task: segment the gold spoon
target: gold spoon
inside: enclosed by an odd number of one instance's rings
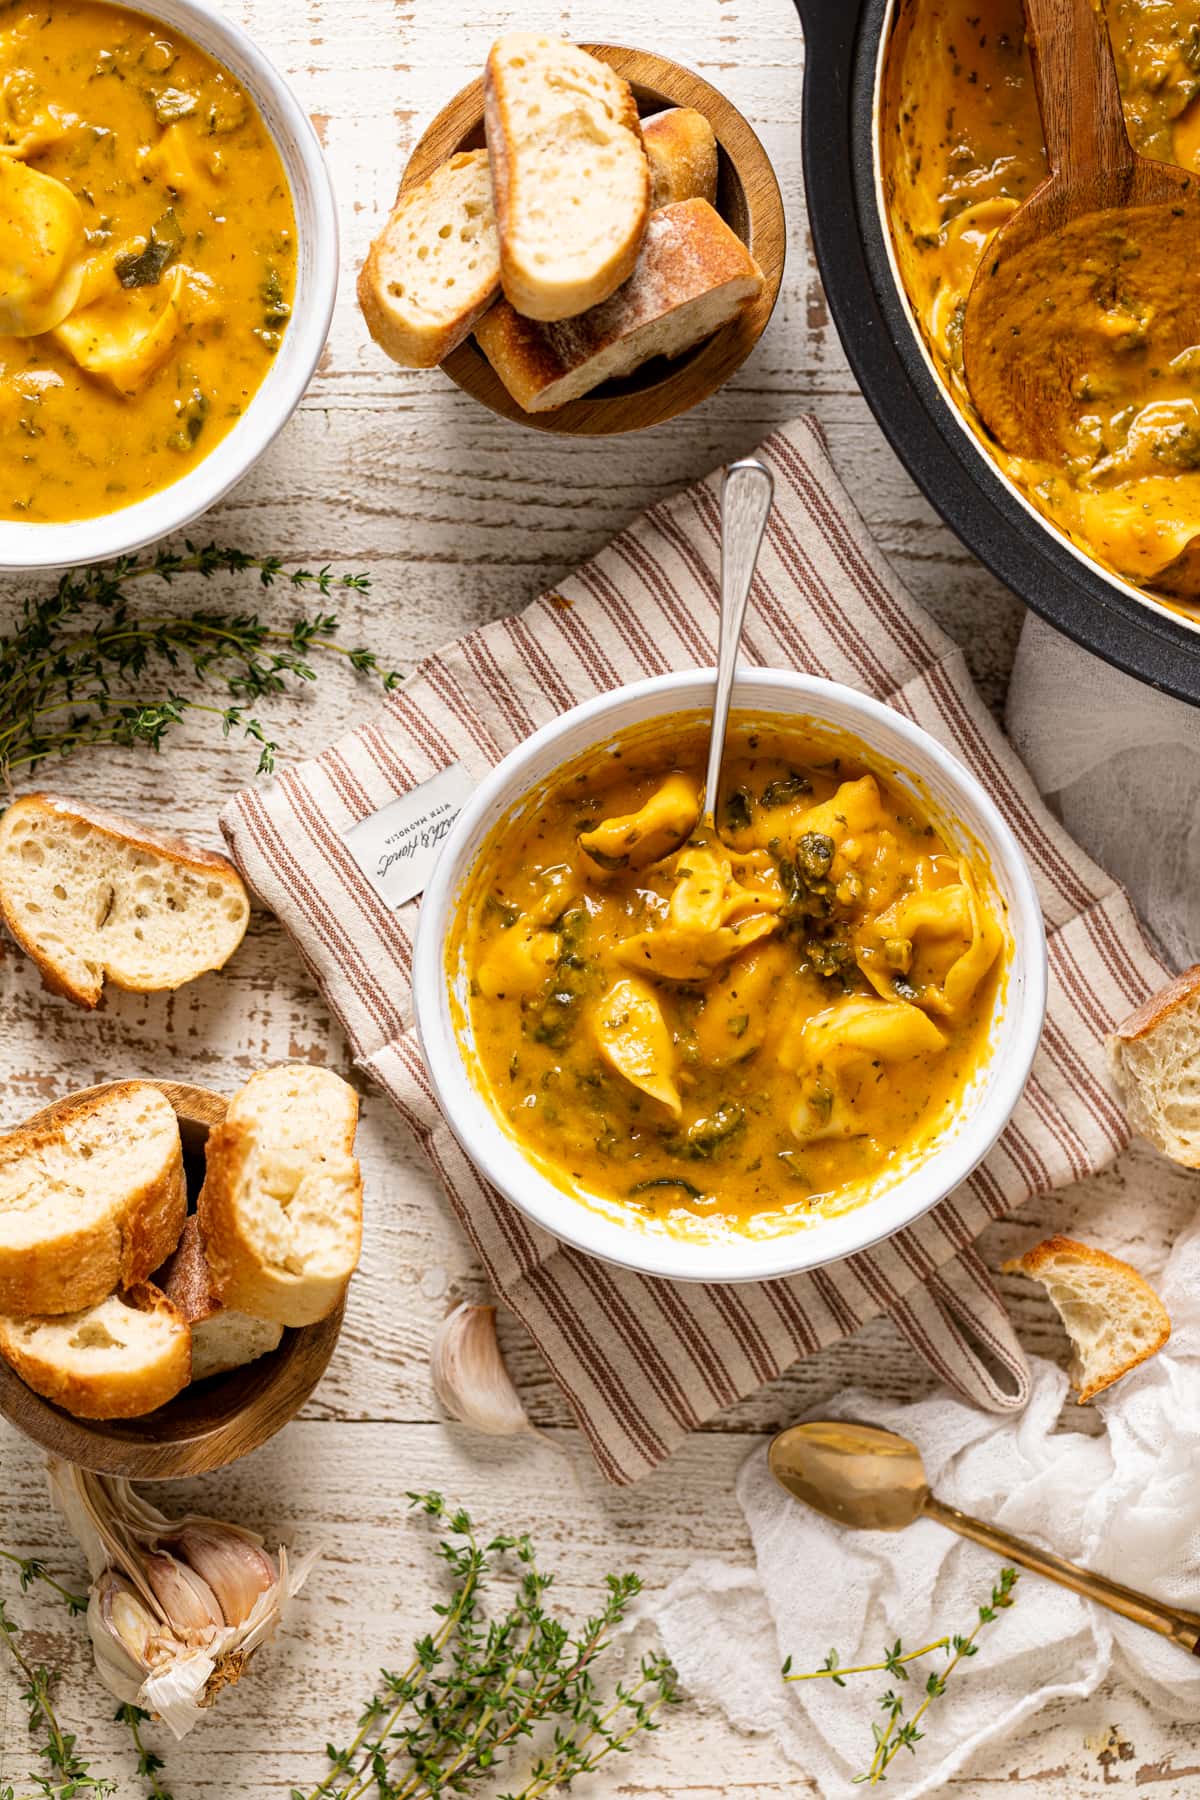
[[[1200,1654],[1200,1616],[1155,1600],[1057,1556],[943,1503],[931,1492],[918,1448],[908,1440],[882,1428],[839,1421],[815,1421],[791,1427],[775,1437],[769,1449],[769,1467],[786,1491],[835,1522],[853,1529],[900,1531],[921,1517],[931,1518],[964,1537],[1167,1638],[1189,1653]]]
[[[721,771],[739,649],[748,598],[773,496],[773,477],[765,465],[753,457],[732,462],[725,471],[721,491],[721,562],[717,676],[704,794],[704,822],[719,839],[716,823]]]

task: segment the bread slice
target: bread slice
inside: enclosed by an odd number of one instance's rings
[[[1075,1352],[1069,1374],[1081,1402],[1089,1400],[1162,1348],[1170,1336],[1170,1316],[1154,1291],[1131,1265],[1104,1252],[1062,1236],[1053,1236],[1003,1265],[1005,1272],[1021,1272],[1042,1283],[1060,1315]]]
[[[0,1136],[0,1313],[18,1316],[73,1313],[103,1300],[116,1289],[144,1281],[176,1247],[186,1219],[186,1190],[177,1117],[163,1094],[151,1084],[131,1080],[65,1109],[53,1123]]]
[[[748,249],[705,200],[696,199],[673,204],[652,215],[636,270],[623,287],[607,301],[578,318],[550,326],[522,318],[506,300],[498,301],[476,326],[476,340],[512,396],[528,412],[550,411],[586,394],[607,379],[627,375],[655,356],[675,357],[723,326],[760,293],[763,277]]]
[[[191,1375],[191,1345],[187,1323],[167,1298],[151,1284],[140,1284],[123,1293],[111,1295],[95,1306],[63,1317],[0,1318],[0,1352],[31,1389],[77,1417],[100,1420],[141,1417],[165,1404],[188,1385]]]
[[[145,993],[175,988],[209,970],[221,968],[243,940],[250,904],[238,873],[225,857],[54,794],[34,793],[15,801],[0,818],[0,912],[17,942],[38,963],[44,986],[86,1008],[96,1007],[106,977],[119,987]]]
[[[253,1076],[231,1101],[224,1121],[210,1133],[206,1149],[206,1174],[197,1209],[204,1250],[219,1294],[225,1306],[288,1326],[303,1326],[325,1317],[337,1307],[358,1261],[361,1245],[362,1192],[359,1165],[352,1153],[359,1106],[354,1090],[329,1070],[305,1065],[276,1067]]]
[[[1109,1062],[1133,1129],[1173,1160],[1191,1168],[1200,1167],[1200,965],[1194,965],[1145,1002],[1106,1040]]]
[[[698,198],[716,206],[718,179],[718,148],[713,128],[704,114],[692,108],[678,107],[642,119],[642,133],[651,175],[651,206],[653,210],[688,199]]]
[[[373,338],[395,362],[411,368],[434,367],[462,342],[499,292],[499,254],[487,150],[481,149],[454,155],[423,182],[400,195],[387,224],[374,241],[359,276],[357,292],[362,313]]]
[[[196,1382],[243,1366],[278,1348],[284,1328],[278,1323],[258,1319],[221,1305],[203,1247],[196,1215],[189,1216],[176,1250],[155,1277],[155,1283],[188,1323],[191,1333],[191,1379]]]
[[[570,43],[539,32],[514,32],[497,39],[488,56],[484,78],[484,118],[499,236],[501,282],[508,301],[526,317],[552,321],[572,317],[603,301],[625,281],[636,262],[650,209],[650,179],[636,105],[628,84],[608,66]]]

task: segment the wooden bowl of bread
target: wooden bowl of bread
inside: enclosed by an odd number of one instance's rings
[[[574,45],[539,33],[513,32],[494,44],[483,76],[458,93],[422,136],[405,171],[392,215],[373,245],[359,279],[359,302],[371,333],[393,359],[408,367],[440,365],[462,389],[510,420],[551,432],[594,436],[632,431],[670,419],[714,393],[750,354],[772,313],[782,278],[787,233],[779,188],[766,153],[747,121],[714,87],[683,65],[651,52],[604,44]]]
[[[330,1071],[303,1065],[265,1070],[230,1099],[196,1086],[139,1080],[105,1083],[68,1096],[0,1139],[0,1414],[56,1456],[101,1473],[145,1480],[196,1475],[219,1467],[262,1445],[302,1407],[331,1359],[361,1241],[361,1180],[352,1149],[359,1107],[353,1090]]]

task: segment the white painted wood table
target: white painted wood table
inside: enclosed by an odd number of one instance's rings
[[[374,588],[341,608],[349,633],[404,669],[447,637],[523,603],[597,548],[640,508],[751,446],[774,424],[806,408],[819,415],[846,483],[904,580],[962,643],[990,703],[1001,706],[1021,609],[935,519],[887,448],[851,378],[827,312],[807,233],[798,154],[802,40],[790,0],[611,0],[599,11],[572,0],[486,0],[467,11],[444,0],[225,0],[290,77],[316,121],[333,167],[343,227],[342,290],[329,347],[301,412],[263,463],[207,522],[206,534],[301,562],[369,570]],[[353,273],[393,193],[403,158],[430,116],[478,68],[494,35],[516,24],[655,47],[693,64],[751,117],[777,167],[789,219],[789,263],[778,309],[762,343],[729,388],[688,416],[633,440],[569,442],[519,430],[478,409],[439,375],[396,370],[368,341],[353,300]],[[366,1090],[360,1144],[369,1196],[365,1255],[335,1363],[302,1418],[250,1460],[190,1488],[197,1503],[325,1551],[287,1636],[169,1760],[174,1800],[261,1800],[317,1779],[327,1738],[343,1739],[374,1673],[424,1628],[433,1572],[423,1527],[406,1521],[405,1490],[439,1485],[497,1528],[530,1528],[561,1572],[560,1598],[584,1607],[606,1570],[635,1566],[657,1588],[700,1552],[749,1553],[732,1482],[748,1451],[806,1406],[853,1381],[882,1396],[917,1396],[930,1379],[886,1319],[802,1366],[696,1435],[667,1468],[631,1492],[605,1489],[536,1353],[514,1326],[504,1331],[510,1362],[549,1445],[484,1441],[439,1420],[426,1362],[432,1331],[454,1296],[482,1293],[481,1274],[385,1099]],[[68,1089],[120,1073],[172,1076],[229,1091],[255,1067],[286,1058],[316,1058],[351,1076],[345,1044],[275,922],[259,912],[232,967],[167,998],[112,994],[93,1016],[44,996],[32,968],[6,943],[0,950],[0,1123],[12,1124]],[[995,1746],[945,1791],[977,1800],[1011,1784],[1033,1800],[1113,1787],[1180,1799],[1200,1792],[1200,1749],[1118,1687],[1043,1717],[1017,1740]],[[253,774],[253,751],[192,725],[162,755],[90,754],[52,777],[69,790],[216,841],[218,805]],[[1109,1173],[991,1230],[982,1245],[991,1265],[1053,1227],[1079,1230],[1156,1272],[1172,1229],[1195,1207],[1195,1180],[1136,1150]],[[689,1705],[646,1747],[578,1789],[596,1796],[766,1796],[818,1792],[772,1750]],[[62,1710],[101,1764],[138,1786],[107,1697],[93,1684],[81,1629],[35,1595],[14,1601],[39,1657],[70,1672]],[[37,1455],[0,1428],[0,1543],[79,1573],[47,1505]],[[270,708],[289,755],[326,743],[376,702],[368,687],[325,667],[315,690]],[[8,1666],[0,1665],[0,1789],[30,1766],[24,1719]],[[1028,1348],[1062,1357],[1065,1340],[1030,1284],[1004,1284]],[[796,1620],[797,1653],[825,1647],[818,1621]],[[0,629],[22,589],[0,584]],[[263,603],[282,622],[292,610],[281,595]]]

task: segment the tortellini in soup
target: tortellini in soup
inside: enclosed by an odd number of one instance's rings
[[[949,844],[910,792],[870,765],[857,747],[783,719],[735,721],[717,833],[702,823],[704,728],[687,716],[567,768],[489,836],[470,878],[448,946],[448,976],[463,1000],[477,1076],[507,1130],[558,1185],[585,1198],[631,1208],[668,1229],[772,1232],[856,1203],[945,1130],[983,1058],[1009,948],[1003,910],[981,863]]]
[[[267,373],[290,316],[295,274],[295,222],[287,178],[267,128],[238,82],[186,39],[138,13],[88,0],[11,1],[0,9],[0,421],[0,518],[42,523],[87,519],[133,503],[181,477],[235,426]]]

